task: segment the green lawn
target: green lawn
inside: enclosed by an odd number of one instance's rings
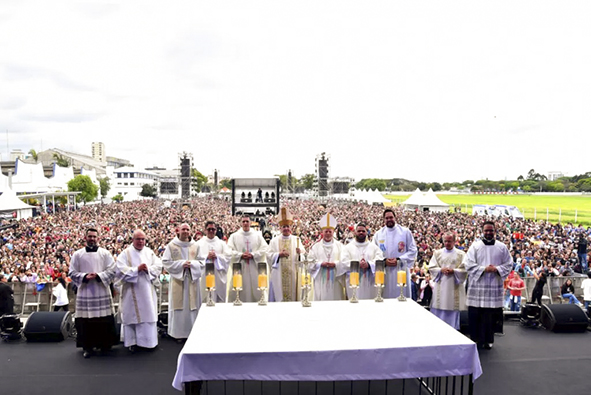
[[[569,222],[591,226],[591,195],[587,196],[579,196],[513,195],[436,195],[443,201],[448,204],[462,207],[462,211],[472,213],[472,205],[477,204],[495,204],[517,206],[526,218],[541,220],[546,220],[548,211],[548,220],[553,223],[559,222],[564,223]],[[407,199],[410,195],[405,196],[399,195],[390,195],[386,197],[396,203],[400,203]],[[575,212],[577,217],[575,222]]]

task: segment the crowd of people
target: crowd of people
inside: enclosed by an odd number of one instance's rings
[[[197,239],[202,238],[206,219],[217,224],[217,236],[223,241],[240,228],[240,216],[232,216],[230,203],[222,199],[200,198],[192,201],[190,205],[168,206],[157,200],[86,206],[74,211],[60,211],[23,220],[3,220],[0,233],[0,272],[11,282],[41,283],[67,277],[71,255],[84,244],[84,230],[92,225],[99,230],[101,245],[116,257],[131,243],[133,231],[141,228],[146,234],[147,245],[158,255],[162,255],[168,242],[176,236],[175,228],[183,222],[191,223],[196,233],[191,236]],[[540,221],[500,218],[496,220],[498,239],[508,246],[517,271],[521,277],[533,276],[537,272],[566,276],[587,271],[586,249],[591,228],[569,224],[553,224]],[[293,234],[299,236],[306,250],[321,238],[321,230],[318,226],[319,219],[328,211],[339,220],[334,233],[335,239],[345,243],[354,240],[354,225],[361,222],[366,224],[369,239],[382,227],[382,206],[333,201],[320,204],[314,200],[289,200],[283,202],[294,215]],[[480,236],[480,227],[485,218],[462,213],[444,213],[397,210],[397,222],[411,230],[417,246],[416,272],[419,277],[425,277],[419,268],[427,265],[435,250],[443,247],[441,236],[446,230],[456,233],[456,248],[466,251],[472,242]],[[272,237],[280,233],[276,215],[255,217],[252,225],[262,231]]]

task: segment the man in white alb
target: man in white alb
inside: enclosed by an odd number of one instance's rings
[[[202,266],[198,259],[198,243],[191,239],[191,229],[188,223],[183,223],[177,230],[177,235],[167,246],[162,257],[163,266],[170,275],[168,307],[168,333],[172,338],[180,340],[188,338],[198,313],[201,304],[200,283],[200,278],[202,274]]]
[[[382,250],[385,260],[385,277],[384,298],[394,298],[400,296],[400,288],[397,284],[397,276],[399,271],[405,271],[407,282],[410,277],[410,271],[417,256],[417,248],[412,234],[409,229],[398,224],[396,224],[394,211],[390,209],[385,209],[383,216],[385,226],[378,231],[373,238],[373,242]],[[405,296],[411,298],[411,287],[407,285],[405,288]]]
[[[125,345],[132,353],[136,351],[137,346],[144,348],[154,348],[158,345],[157,322],[157,298],[154,284],[158,284],[160,275],[162,271],[162,263],[150,248],[146,247],[146,236],[142,230],[136,229],[133,234],[132,244],[119,254],[116,264],[117,276],[121,284],[121,303],[122,337]]]
[[[359,262],[359,287],[357,291],[357,297],[360,299],[371,299],[376,297],[378,289],[374,286],[375,282],[375,261],[383,259],[382,251],[374,243],[370,243],[367,239],[367,226],[363,223],[358,223],[355,228],[355,239],[349,243],[344,247],[343,260],[349,267],[351,261],[355,261]],[[347,279],[347,294],[351,295],[350,281]]]
[[[465,282],[467,274],[464,263],[465,253],[455,247],[455,234],[451,232],[447,232],[443,234],[444,248],[435,250],[428,267],[431,275],[433,286],[433,294],[430,309],[432,313],[456,329],[460,330],[460,311],[467,309],[466,305]]]
[[[327,213],[320,221],[320,226],[322,230],[322,240],[313,245],[308,256],[309,268],[313,281],[314,300],[345,300],[345,295],[344,287],[345,275],[349,269],[348,265],[342,261],[344,246],[338,241],[333,238],[337,220],[331,215]]]
[[[299,259],[305,252],[303,245],[298,236],[291,235],[291,227],[293,224],[293,216],[286,207],[282,207],[278,217],[278,222],[282,233],[271,240],[267,256],[267,260],[271,268],[269,290],[269,301],[295,301],[300,300],[300,289],[301,273],[298,275],[300,268],[298,267]]]
[[[250,228],[250,217],[244,214],[241,219],[241,228],[232,234],[228,241],[228,246],[232,252],[232,263],[240,263],[243,281],[240,296],[241,301],[246,302],[256,302],[260,300],[262,292],[258,290],[258,263],[266,263],[266,254],[268,246],[261,233]],[[235,299],[235,293],[230,287],[229,294],[230,301]],[[232,278],[232,268],[230,265],[229,270],[229,278]],[[231,280],[229,286],[232,286]]]
[[[214,221],[206,221],[205,227],[206,235],[197,242],[199,246],[198,253],[198,259],[205,264],[212,262],[214,266],[215,284],[215,302],[226,302],[227,291],[226,286],[229,265],[231,260],[232,253],[227,244],[216,236],[217,227]],[[203,296],[205,296],[206,286],[206,282],[202,277],[201,285],[201,291]],[[201,276],[205,278],[205,273]]]
[[[77,332],[77,347],[83,348],[83,357],[88,358],[94,354],[94,348],[98,348],[105,352],[118,342],[115,326],[113,302],[110,287],[115,278],[115,262],[110,252],[98,246],[98,229],[91,228],[86,230],[86,247],[78,250],[73,254],[70,264],[69,276],[78,288],[76,298],[76,313],[75,324]]]

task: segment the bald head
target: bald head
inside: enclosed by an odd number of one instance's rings
[[[185,223],[184,223],[179,226],[177,233],[178,233],[179,240],[185,242],[190,240],[191,229],[189,224]]]
[[[142,250],[143,249],[145,245],[146,239],[145,233],[140,229],[136,229],[133,233],[132,241],[134,248],[138,250]]]

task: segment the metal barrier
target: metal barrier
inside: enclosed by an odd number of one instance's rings
[[[547,281],[542,298],[542,302],[547,304],[564,303],[564,301],[560,293],[560,289],[567,279],[571,280],[575,291],[574,294],[581,302],[583,299],[583,291],[581,287],[582,281],[589,277],[585,276],[574,276],[556,277],[548,276]],[[523,292],[522,299],[522,305],[531,300],[531,296],[537,280],[533,276],[521,277],[524,281],[526,288]]]
[[[33,283],[10,282],[6,283],[12,287],[14,294],[14,312],[21,315],[26,316],[35,311],[53,311],[53,304],[55,300],[52,293],[54,283],[46,283],[42,290],[37,290],[37,284]],[[158,304],[157,308],[158,312],[165,311],[168,309],[168,291],[169,283],[165,282],[156,288]],[[67,288],[69,303],[69,311],[74,313],[76,304],[76,296],[70,284]],[[117,312],[119,305],[119,295],[116,295],[113,299],[115,309]]]

